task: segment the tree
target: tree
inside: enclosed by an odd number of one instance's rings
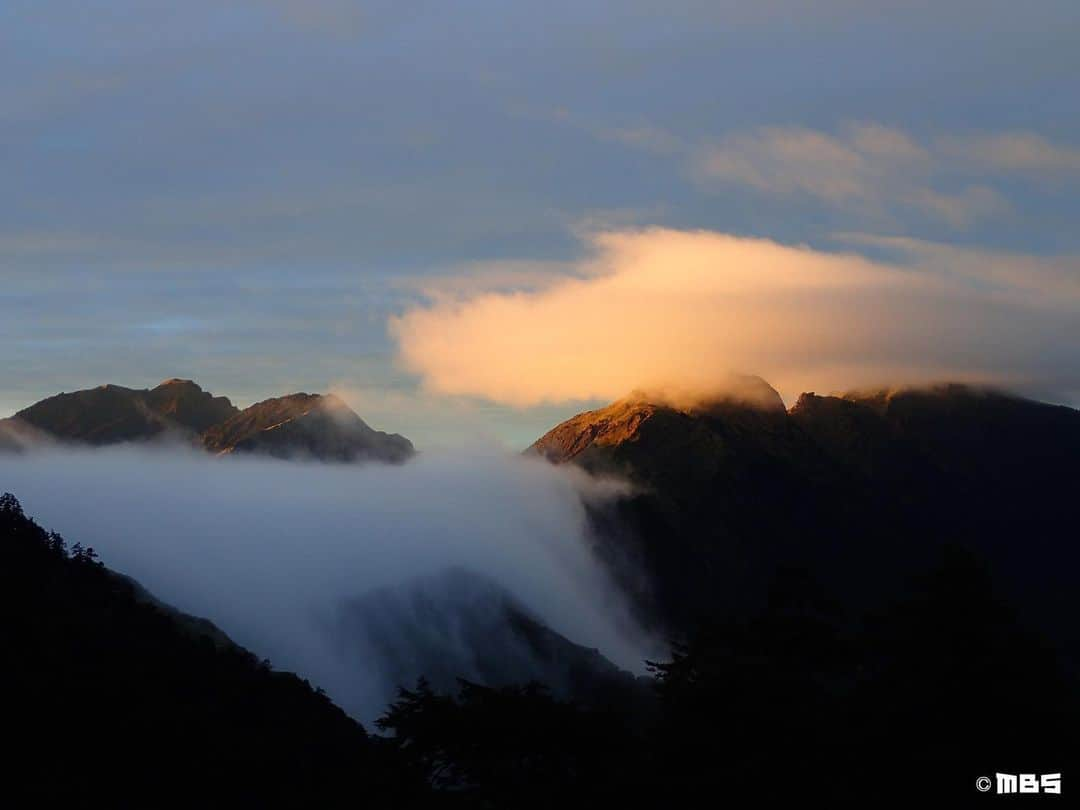
[[[5,492],[0,497],[0,513],[21,517],[24,515],[22,507],[19,501],[13,494]]]

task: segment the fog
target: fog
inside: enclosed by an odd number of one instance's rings
[[[581,473],[497,450],[424,455],[402,466],[353,466],[211,457],[176,448],[125,448],[43,451],[0,457],[0,491],[12,491],[38,523],[98,551],[106,566],[134,577],[158,598],[186,612],[211,619],[232,638],[279,669],[295,671],[326,690],[344,709],[367,723],[380,713],[395,690],[387,665],[362,639],[340,639],[338,613],[348,599],[454,569],[472,572],[510,591],[528,611],[573,642],[598,649],[619,666],[638,672],[656,648],[634,629],[618,593],[589,553],[584,503],[614,497],[621,485],[590,480]]]

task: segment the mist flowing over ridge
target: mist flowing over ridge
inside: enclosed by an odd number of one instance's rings
[[[313,681],[356,717],[369,721],[383,709],[396,687],[376,648],[359,635],[342,636],[342,609],[368,592],[400,586],[456,568],[474,572],[503,590],[540,621],[577,644],[596,649],[623,668],[639,672],[655,645],[636,630],[617,590],[589,552],[584,501],[610,498],[619,489],[568,470],[498,452],[423,456],[401,466],[352,466],[273,462],[243,456],[226,465],[191,449],[115,447],[95,449],[50,449],[20,456],[0,456],[0,479],[39,520],[97,549],[113,568],[136,579],[160,599],[189,613],[210,618],[240,644]]]
[[[313,678],[352,712],[371,718],[403,675],[494,673],[493,655],[519,676],[530,671],[554,684],[574,679],[558,660],[564,651],[577,667],[594,651],[635,672],[661,639],[693,624],[695,617],[759,603],[776,571],[790,564],[815,573],[854,601],[898,586],[900,572],[927,565],[944,543],[960,539],[1008,567],[1018,589],[1030,589],[1034,580],[1004,536],[1021,530],[1012,513],[992,518],[970,501],[970,492],[1009,493],[1016,510],[1076,478],[1061,458],[1080,446],[1079,412],[988,389],[958,384],[853,391],[836,397],[804,392],[789,410],[774,387],[759,377],[729,374],[716,377],[707,396],[684,386],[643,387],[600,409],[579,414],[547,431],[523,457],[471,447],[413,458],[401,465],[322,465],[313,460],[356,461],[373,431],[337,397],[301,394],[262,401],[181,442],[158,442],[160,421],[133,422],[155,430],[140,443],[105,441],[94,427],[146,415],[145,392],[108,386],[45,401],[41,410],[59,409],[78,430],[82,445],[55,438],[20,456],[0,457],[2,481],[48,524],[93,543],[113,565],[174,605],[218,622],[242,644]],[[1065,566],[1045,578],[1045,595],[1069,584]],[[867,544],[864,534],[885,514],[894,525]],[[1045,507],[1025,521],[1052,525],[1056,512]],[[188,381],[167,381],[168,391],[197,389]],[[877,579],[867,574],[889,559],[895,560]],[[292,464],[267,463],[265,456],[290,459]],[[589,670],[607,678],[603,660]],[[217,463],[212,454],[233,456],[233,463]],[[216,401],[198,389],[199,402]]]

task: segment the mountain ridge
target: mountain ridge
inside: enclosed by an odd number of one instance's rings
[[[170,378],[151,389],[136,389],[110,384],[48,397],[0,421],[0,450],[22,451],[48,442],[100,446],[134,442],[140,443],[170,439],[184,441],[220,456],[235,453],[344,462],[373,461],[400,463],[414,455],[414,445],[405,437],[372,429],[337,396],[299,393],[264,400],[241,410],[226,397],[215,397],[189,379]]]
[[[99,445],[128,441],[143,441],[171,433],[180,434],[197,433],[233,414],[237,410],[227,398],[214,396],[191,381],[172,378],[153,388],[135,389],[112,384],[71,392],[63,392],[35,403],[17,412],[11,419],[51,435],[59,440]]]
[[[988,558],[1004,580],[1022,590],[1029,604],[1044,603],[1042,618],[1054,622],[1049,605],[1066,590],[1077,550],[1058,541],[1059,527],[1070,523],[1064,510],[1080,480],[1073,460],[1080,456],[1080,411],[981,388],[954,384],[922,388],[901,388],[828,396],[806,393],[788,411],[764,410],[738,405],[695,409],[632,397],[574,416],[544,434],[526,451],[558,464],[574,464],[593,474],[627,478],[634,491],[606,511],[593,510],[598,552],[622,578],[644,620],[668,629],[691,625],[695,617],[740,608],[761,598],[767,583],[780,566],[804,568],[857,600],[882,599],[904,574],[916,571],[948,543],[957,542]],[[1059,561],[1045,570],[1039,558]]]

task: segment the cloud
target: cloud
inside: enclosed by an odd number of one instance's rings
[[[1010,206],[1006,199],[992,188],[982,185],[972,185],[955,194],[942,193],[930,188],[913,189],[907,192],[903,198],[904,203],[912,205],[955,228],[963,228],[978,220],[989,218],[1009,210]]]
[[[1080,173],[1080,149],[1053,143],[1033,132],[1010,132],[994,134],[982,134],[963,137],[947,136],[940,139],[938,145],[942,153],[956,159],[986,169],[1040,175],[1055,172]]]
[[[873,194],[872,180],[881,170],[858,148],[848,141],[808,129],[768,127],[750,133],[731,136],[705,151],[701,159],[701,169],[711,178],[740,183],[761,191],[785,195],[804,193],[829,201],[864,200]]]
[[[1067,308],[1080,303],[1080,258],[1074,256],[1058,257],[1032,256],[940,244],[908,237],[893,237],[862,234],[837,234],[836,241],[890,249],[927,273],[942,273],[981,285],[984,291],[993,290],[1016,301],[1025,301],[1032,307],[1050,309]]]
[[[584,502],[602,502],[620,488],[539,461],[502,453],[427,454],[401,467],[329,465],[209,458],[175,449],[112,448],[99,450],[45,450],[20,456],[0,455],[0,480],[38,521],[74,542],[95,548],[109,567],[135,578],[160,599],[188,613],[209,618],[236,641],[284,670],[295,671],[323,688],[346,710],[367,722],[382,712],[397,687],[388,673],[399,672],[399,661],[387,661],[362,634],[341,632],[363,616],[341,614],[346,605],[369,594],[444,577],[447,571],[465,571],[510,593],[524,608],[573,641],[597,649],[624,667],[641,672],[644,657],[657,651],[634,631],[620,597],[587,546]],[[372,617],[383,624],[394,623],[401,642],[424,634],[401,612]],[[449,604],[472,601],[475,594],[451,592]],[[454,647],[454,637],[441,638],[443,650]],[[414,659],[431,650],[411,649]]]
[[[564,278],[541,290],[473,294],[412,309],[390,323],[402,363],[436,393],[478,396],[516,405],[619,397],[638,387],[666,387],[710,391],[731,372],[761,374],[789,398],[800,391],[953,379],[1080,392],[1080,356],[1073,350],[1080,340],[1080,261],[1075,257],[1047,259],[940,247],[913,241],[867,245],[894,254],[891,262],[705,231],[652,229],[594,234],[577,276]]]
[[[500,290],[541,289],[574,269],[568,262],[535,260],[510,260],[502,261],[486,261],[465,263],[446,273],[408,278],[398,283],[402,288],[417,291],[432,299],[458,297],[464,294]]]
[[[978,174],[1005,169],[1026,170],[1069,159],[1070,150],[1053,146],[1037,136],[986,136],[978,138],[942,138],[925,146],[903,131],[874,123],[850,124],[836,135],[799,127],[764,127],[745,133],[737,133],[700,148],[695,161],[697,174],[705,181],[740,184],[766,194],[789,197],[803,196],[848,209],[867,208],[883,214],[895,208],[912,210],[958,228],[1007,212],[1010,206],[999,192],[982,182],[974,183],[946,175],[964,169]],[[954,160],[957,153],[965,155],[965,161]]]
[[[896,160],[922,163],[929,159],[928,153],[904,132],[878,124],[868,123],[852,127],[848,136],[852,144],[861,154]]]

